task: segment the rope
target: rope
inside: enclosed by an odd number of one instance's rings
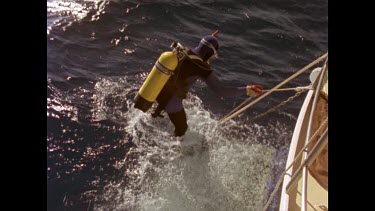
[[[274,91],[288,91],[292,90],[300,92],[307,90],[310,90],[311,88],[310,84],[309,86],[301,87],[292,88],[278,89]],[[229,113],[222,118],[224,118],[228,117],[230,115],[234,112],[238,110],[241,107],[253,98],[254,97],[250,97],[247,99],[235,108]],[[263,92],[268,91],[270,90],[263,90]],[[299,95],[298,92],[295,97]],[[293,99],[294,97],[292,99],[288,99],[289,101]],[[251,120],[258,118],[256,117]]]
[[[302,154],[302,152],[306,150],[306,149],[309,145],[314,138],[315,140],[315,137],[318,133],[322,129],[324,125],[326,125],[328,121],[328,117],[327,116],[325,120],[321,125],[316,131],[310,139],[301,150],[297,155],[293,161],[284,171],[281,175],[281,176],[278,181],[274,190],[271,194],[266,204],[263,209],[263,211],[266,211],[276,193],[279,188],[283,178],[284,175],[285,177],[286,172],[290,169]]]
[[[232,114],[232,113],[236,111],[245,104],[253,98],[251,97],[250,97],[247,99],[235,108],[229,113],[223,117],[225,118]]]
[[[310,84],[309,86],[301,87],[290,88],[278,89],[273,90],[275,91],[296,91],[307,90],[311,89],[311,88]],[[263,92],[269,91],[271,90],[263,90]]]
[[[304,89],[302,90],[297,92],[294,96],[290,97],[286,100],[274,107],[270,109],[265,112],[258,115],[251,119],[249,120],[252,121],[259,118],[264,116],[270,113],[275,111],[286,104],[287,103],[291,101],[295,98],[297,97],[305,91],[308,89]]]
[[[269,91],[264,94],[250,103],[232,114],[227,117],[223,118],[220,121],[219,119],[219,124],[225,123],[227,121],[238,115],[244,111],[248,108],[252,106],[256,103],[270,94],[288,82],[312,67],[328,56],[328,53],[325,54],[314,61],[297,72],[282,82],[277,85]]]

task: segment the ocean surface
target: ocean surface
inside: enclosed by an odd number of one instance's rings
[[[221,80],[229,86],[242,86],[248,84],[260,84],[266,89],[270,89],[328,51],[328,1],[322,0],[308,1],[286,0],[239,0],[235,1],[223,0],[187,0],[183,1],[163,0],[96,1],[92,0],[47,0],[47,206],[48,210],[138,210],[142,211],[165,210],[197,211],[232,210],[260,210],[264,205],[283,171],[293,130],[305,93],[296,98],[280,109],[254,121],[250,119],[293,96],[295,91],[275,92],[225,124],[219,125],[218,121],[248,97],[219,97],[209,90],[204,82],[196,82],[184,103],[188,119],[189,129],[182,141],[172,136],[173,127],[168,118],[152,118],[148,113],[133,109],[133,99],[160,54],[170,50],[169,46],[175,41],[191,48],[195,47],[203,36],[219,30],[219,58],[211,61],[213,69]],[[308,71],[290,82],[285,87],[306,86],[310,84]],[[279,194],[274,200],[269,210],[278,210]]]

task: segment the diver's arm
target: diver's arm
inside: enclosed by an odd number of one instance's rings
[[[233,96],[237,96],[246,95],[246,86],[240,87],[230,87],[223,85],[223,84],[217,77],[214,73],[215,72],[211,72],[208,76],[207,78],[203,79],[211,90],[215,92],[217,95],[227,97]]]

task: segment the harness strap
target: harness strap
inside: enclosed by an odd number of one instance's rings
[[[193,59],[203,61],[199,56],[195,55],[188,55],[189,58],[193,60]]]

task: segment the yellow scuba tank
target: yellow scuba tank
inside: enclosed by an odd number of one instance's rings
[[[145,112],[150,109],[152,105],[167,82],[171,75],[173,75],[175,70],[178,65],[179,60],[175,52],[169,51],[162,53],[153,67],[150,73],[143,84],[138,93],[134,99],[135,103],[134,107],[139,109]]]

